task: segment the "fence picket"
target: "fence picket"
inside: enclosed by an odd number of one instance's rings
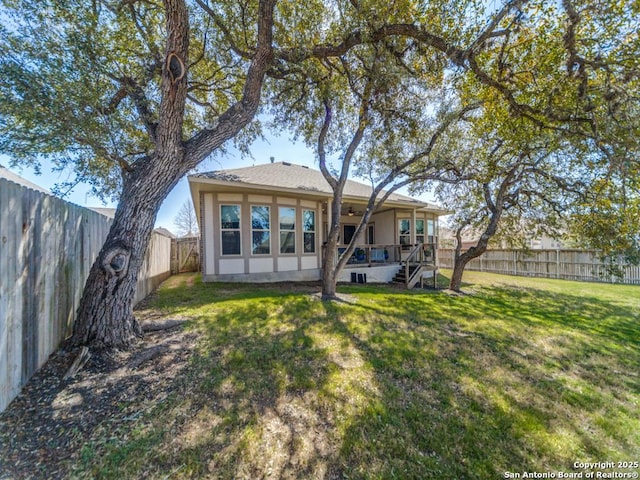
[[[486,251],[482,256],[473,260],[467,265],[466,269],[470,270],[521,276],[528,276],[597,282],[604,282],[630,284],[640,284],[640,267],[631,265],[624,266],[624,274],[622,278],[618,278],[609,274],[604,264],[600,260],[596,252],[592,251],[572,249],[554,250],[532,250],[526,251],[520,250],[497,249]],[[438,249],[439,268],[453,269],[454,249]]]
[[[70,333],[72,324],[91,265],[97,256],[109,230],[112,220],[101,214],[0,178],[0,413],[8,405],[28,380],[45,362],[49,356]],[[154,232],[137,285],[136,302],[148,295],[159,283],[170,275],[171,239]]]

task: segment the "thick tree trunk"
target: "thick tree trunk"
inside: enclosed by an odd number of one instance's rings
[[[153,230],[157,212],[163,200],[184,172],[177,171],[176,162],[169,159],[155,158],[147,164],[148,169],[143,168],[133,173],[126,183],[115,216],[114,221],[104,244],[89,273],[74,324],[72,343],[76,345],[90,345],[98,348],[113,347],[120,348],[128,346],[134,339],[142,334],[133,314],[133,305],[138,277]]]
[[[72,343],[76,345],[91,345],[97,347],[126,347],[137,336],[141,336],[141,331],[133,315],[132,304],[135,295],[138,273],[153,227],[155,216],[151,218],[127,218],[122,213],[117,218],[98,257],[91,268],[84,290],[74,325]],[[137,203],[135,199],[127,199],[122,201],[130,205]]]
[[[257,49],[248,71],[241,99],[220,116],[216,128],[204,129],[185,142],[183,138],[183,121],[187,90],[189,35],[189,17],[185,0],[164,0],[166,15],[167,39],[161,85],[161,100],[157,124],[149,123],[146,128],[155,146],[154,154],[136,162],[126,174],[123,190],[113,224],[105,243],[89,274],[75,321],[72,343],[76,345],[91,345],[97,347],[127,347],[141,331],[132,313],[138,275],[147,249],[157,213],[163,200],[180,179],[225,142],[233,137],[253,119],[260,103],[260,98],[264,76],[272,61],[272,35],[274,0],[261,0],[259,7]]]
[[[340,224],[341,197],[341,193],[337,196],[338,200],[332,203],[332,221],[329,227],[328,237],[323,254],[322,269],[322,301],[337,299],[337,278],[339,274],[338,264],[336,262],[338,250],[338,240]]]
[[[458,237],[458,245],[456,248],[454,260],[454,266],[449,288],[454,291],[459,292],[461,289],[462,277],[466,266],[469,262],[485,253],[488,247],[488,243],[495,233],[501,212],[492,216],[488,227],[482,235],[476,246],[471,247],[465,252],[461,254],[460,239]]]
[[[133,315],[133,306],[138,276],[154,226],[155,218],[163,200],[178,181],[188,170],[182,136],[182,128],[187,89],[187,76],[189,33],[188,10],[184,0],[165,0],[167,39],[165,55],[166,61],[162,70],[160,114],[157,126],[148,125],[148,132],[155,144],[155,154],[139,160],[125,173],[123,189],[113,223],[104,245],[90,271],[75,320],[72,343],[76,345],[89,345],[99,348],[126,347],[142,332]]]
[[[333,261],[332,259],[336,257],[334,253],[331,257],[327,256],[323,259],[322,282],[322,290],[321,297],[323,301],[332,300],[337,299],[337,281],[334,268]]]
[[[471,258],[468,259],[460,257],[456,257],[452,274],[449,288],[454,291],[459,292],[461,289],[462,279],[465,267]]]

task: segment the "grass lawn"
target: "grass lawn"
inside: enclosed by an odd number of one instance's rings
[[[469,272],[465,277],[466,296],[440,291],[404,291],[384,286],[343,286],[344,303],[321,303],[308,287],[205,284],[189,274],[170,278],[147,307],[170,318],[188,318],[187,331],[197,332],[198,342],[188,367],[174,381],[181,385],[171,396],[150,406],[146,413],[108,441],[86,444],[80,464],[73,466],[77,476],[112,478],[261,478],[492,479],[505,478],[505,472],[581,472],[573,462],[640,461],[640,287],[519,278]],[[617,468],[603,471],[638,472]]]

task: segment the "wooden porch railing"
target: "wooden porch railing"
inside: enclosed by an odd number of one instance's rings
[[[404,276],[406,287],[409,289],[414,287],[418,282],[422,280],[423,272],[428,269],[435,271],[437,270],[436,255],[437,250],[435,244],[416,244],[404,261]],[[434,273],[434,285],[435,287],[436,277]]]
[[[436,255],[437,249],[435,243],[419,243],[410,245],[392,244],[376,244],[358,245],[347,263],[346,268],[368,266],[399,265],[402,269],[397,277],[404,282],[407,288],[413,288],[421,279],[424,271],[437,269]],[[339,247],[336,262],[346,249],[346,247]]]

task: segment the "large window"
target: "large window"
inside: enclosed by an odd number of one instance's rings
[[[398,223],[399,237],[399,243],[402,245],[411,245],[411,223],[410,219],[399,219]]]
[[[425,223],[424,219],[416,219],[416,242],[419,243],[424,243],[425,241]]]
[[[279,207],[279,219],[280,241],[280,254],[295,254],[295,225],[296,209],[292,207]]]
[[[271,246],[270,243],[270,207],[266,206],[251,206],[252,222],[252,254],[257,255],[269,255]]]
[[[309,210],[303,210],[303,253],[315,253],[316,249],[316,228],[315,211]]]
[[[427,228],[428,242],[431,243],[436,243],[436,235],[435,231],[436,223],[434,220],[429,219],[428,221],[427,219]]]
[[[221,205],[221,214],[220,218],[222,255],[241,255],[241,239],[240,220],[241,210],[240,205]]]

